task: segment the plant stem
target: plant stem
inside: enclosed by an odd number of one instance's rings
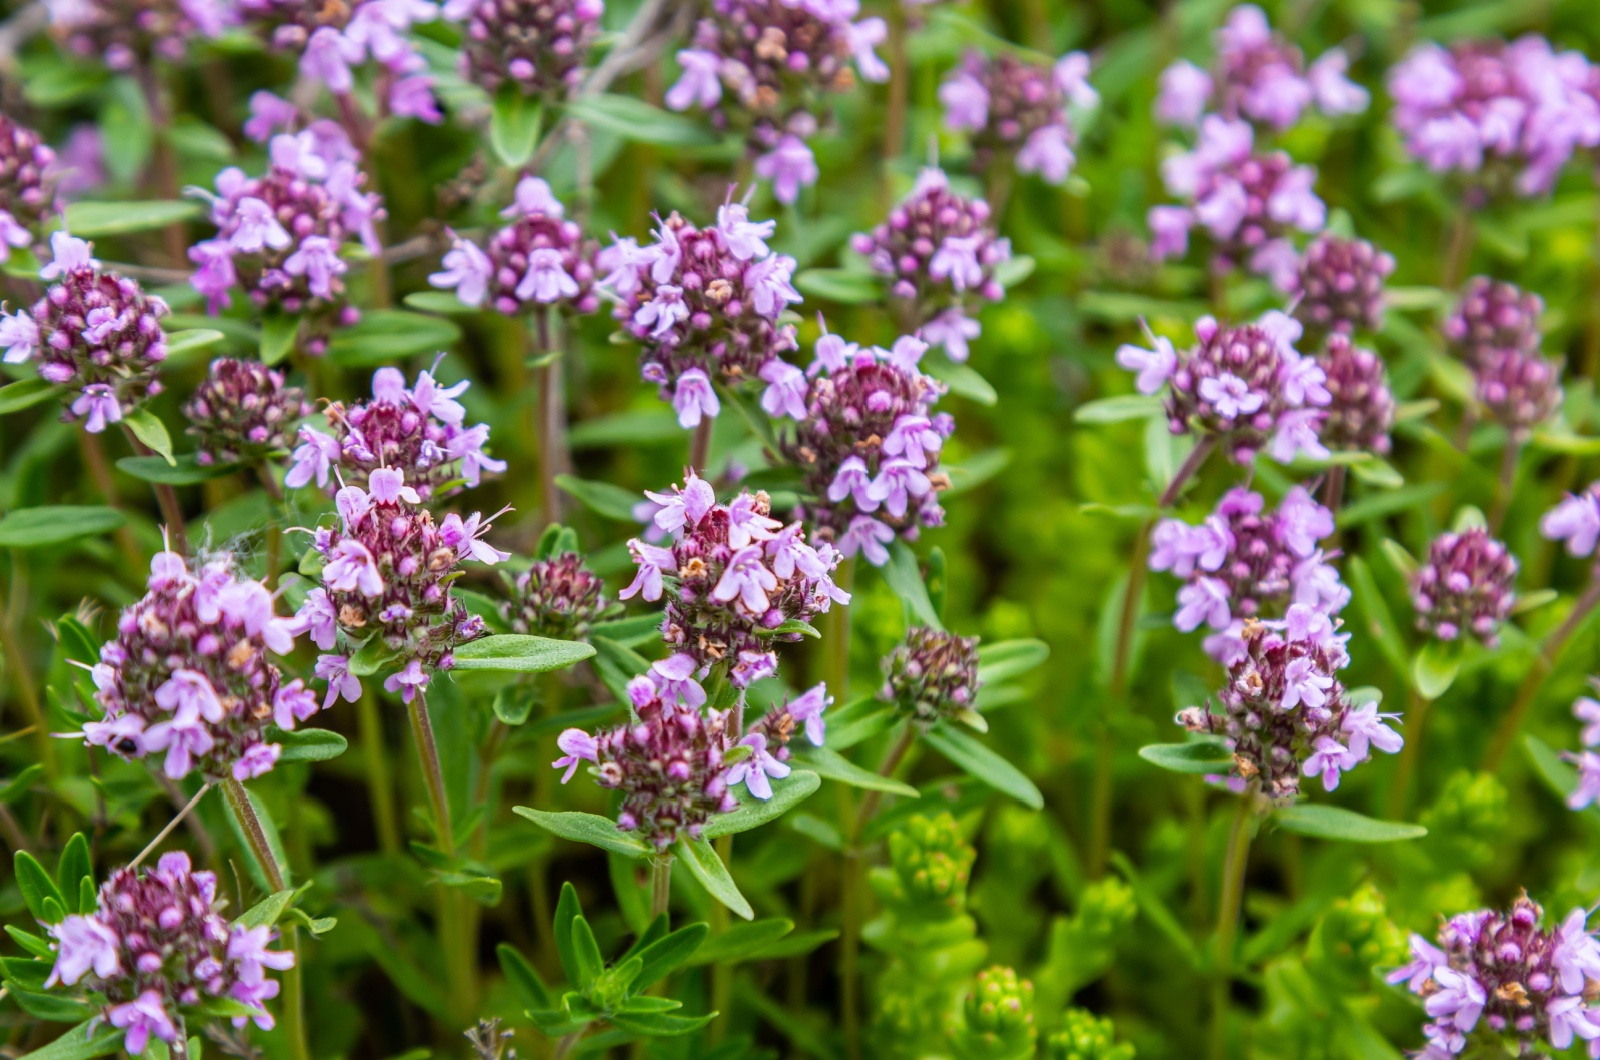
[[[1590,582],[1561,625],[1547,638],[1519,688],[1512,706],[1503,719],[1492,740],[1482,766],[1484,772],[1496,772],[1513,743],[1543,684],[1553,669],[1566,643],[1600,600],[1600,571],[1591,573]]]
[[[164,483],[152,483],[152,488],[176,551],[183,556],[188,554],[184,519],[181,506],[172,485]],[[156,454],[140,440],[124,422],[122,426],[124,433],[135,452],[143,457]]]
[[[847,702],[849,675],[849,647],[851,628],[851,613],[848,607],[833,607],[828,611],[823,630],[823,676],[828,692],[841,704]],[[852,557],[844,560],[836,570],[835,584],[846,592],[852,591],[856,569],[856,559]]]
[[[380,848],[386,854],[397,854],[401,848],[401,838],[394,798],[393,785],[381,714],[376,698],[370,691],[364,691],[357,703],[358,723],[366,764],[365,772]]]
[[[1456,214],[1451,223],[1447,240],[1440,286],[1446,290],[1454,290],[1460,285],[1475,239],[1475,233],[1470,212],[1463,207]]]
[[[135,868],[147,858],[187,816],[191,811],[212,788],[212,782],[206,782],[172,819],[126,867]]]
[[[1231,998],[1233,956],[1237,937],[1247,863],[1255,822],[1256,785],[1252,784],[1240,799],[1226,850],[1213,958],[1211,1060],[1228,1060],[1228,1020]]]
[[[31,729],[39,758],[46,768],[46,775],[53,782],[58,776],[58,763],[32,671],[15,629],[12,608],[8,606],[0,612],[0,656],[3,660]],[[14,605],[26,591],[25,575],[17,550],[11,553],[12,576],[8,590]]]
[[[98,491],[107,505],[121,510],[122,506],[105,452],[98,435],[83,431],[77,431],[81,453]],[[125,524],[116,531],[117,540],[131,571],[138,571],[144,567],[142,552],[131,527]]]
[[[893,177],[892,164],[900,158],[905,148],[906,117],[908,108],[910,67],[907,54],[907,31],[905,6],[902,2],[890,5],[888,12],[888,46],[890,74],[887,109],[884,126],[884,146],[883,197],[887,206],[890,202]]]
[[[456,888],[442,887],[439,897],[439,926],[440,942],[448,968],[452,1022],[463,1026],[471,1022],[476,993],[477,961],[467,942],[472,911],[465,907],[466,896]],[[407,705],[413,736],[423,773],[438,842],[447,858],[454,859],[458,853],[439,756],[424,693],[419,689]]]
[[[1433,701],[1423,697],[1413,689],[1410,694],[1410,708],[1405,719],[1406,723],[1405,740],[1396,769],[1389,805],[1389,818],[1397,820],[1402,819],[1405,811],[1409,790],[1419,757],[1427,720]]]
[[[1347,474],[1347,470],[1344,465],[1338,464],[1329,469],[1329,474],[1324,486],[1323,497],[1323,505],[1336,516],[1342,503]]]
[[[705,473],[708,464],[714,424],[715,420],[707,416],[702,416],[691,437],[688,459],[689,467],[699,473]]]
[[[150,65],[141,63],[137,65],[136,76],[145,99],[154,134],[151,159],[151,170],[156,192],[163,199],[176,200],[180,193],[176,158],[171,143],[171,118],[162,95],[160,83]],[[187,262],[187,240],[182,222],[173,222],[162,230],[166,252],[172,264],[182,268]]]
[[[1216,446],[1216,435],[1205,435],[1193,448],[1158,498],[1156,514],[1142,524],[1135,539],[1119,614],[1118,631],[1109,678],[1109,704],[1120,705],[1126,695],[1133,640],[1146,577],[1151,532],[1160,513],[1174,504],[1188,481],[1196,474]],[[1098,878],[1104,874],[1109,856],[1113,793],[1112,775],[1115,753],[1115,743],[1108,725],[1102,723],[1096,747],[1096,758],[1090,793],[1090,826],[1087,862],[1091,877]]]
[[[729,1016],[731,1007],[732,966],[727,962],[716,962],[711,968],[711,1010]],[[732,835],[717,837],[714,843],[716,852],[731,873],[732,851]],[[713,904],[712,927],[714,933],[720,933],[728,928],[728,909],[718,902]],[[709,1035],[710,1044],[717,1045],[724,1040],[730,1022],[729,1018],[720,1018],[712,1022]]]
[[[446,855],[453,858],[457,851],[439,755],[427,709],[425,694],[418,690],[407,707],[413,736],[423,773],[437,840]]]
[[[243,784],[231,776],[222,781],[224,795],[273,893],[287,889],[286,876],[273,851]],[[282,973],[284,1027],[292,1060],[309,1060],[310,1054],[306,1038],[302,976],[303,963],[299,945],[298,928],[292,925],[284,932],[295,955],[294,965]]]
[[[562,368],[562,357],[558,355],[538,369],[540,404],[539,414],[542,498],[545,524],[559,523],[561,519],[561,494],[554,480],[564,469],[564,443],[566,430],[565,399]],[[548,357],[558,352],[552,347],[550,309],[539,309],[534,314],[537,351],[540,357]]]
[[[278,517],[264,528],[266,555],[265,583],[269,589],[276,590],[281,567],[282,531]],[[268,494],[281,508],[284,498],[282,490],[275,479],[269,466],[264,463],[256,463],[255,468],[258,478]]]
[[[1488,532],[1497,537],[1508,511],[1514,491],[1515,482],[1522,446],[1520,442],[1513,440],[1508,440],[1503,452],[1499,477],[1496,484],[1493,506],[1488,519]]]
[[[651,882],[652,888],[651,917],[652,921],[658,916],[668,913],[670,903],[672,858],[670,854],[651,859]]]
[[[914,743],[916,732],[915,726],[908,721],[904,725],[901,732],[887,753],[878,771],[880,776],[892,778]],[[871,788],[864,796],[849,839],[851,848],[858,846],[861,837],[881,802],[883,792]]]

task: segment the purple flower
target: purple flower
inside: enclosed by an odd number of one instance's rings
[[[245,136],[257,143],[266,143],[277,131],[290,129],[298,118],[298,109],[294,104],[268,91],[258,90],[251,95],[249,102],[250,118],[242,125]]]
[[[839,539],[838,546],[841,554],[848,558],[860,553],[874,566],[882,566],[888,562],[889,554],[886,546],[895,539],[895,530],[871,515],[857,515],[851,519],[845,532]]]
[[[649,674],[663,699],[669,702],[678,702],[688,707],[697,709],[706,703],[706,694],[703,687],[694,677],[699,668],[693,656],[684,652],[680,652],[652,664]]]
[[[190,772],[193,757],[204,757],[213,748],[214,740],[210,731],[202,721],[199,709],[191,703],[184,706],[173,718],[151,725],[144,734],[144,746],[152,751],[167,750],[164,772],[173,779],[180,779]]]
[[[1015,158],[1018,172],[1039,174],[1046,182],[1059,185],[1065,182],[1076,159],[1071,146],[1071,133],[1067,126],[1060,124],[1050,124],[1035,130],[1027,139]]]
[[[726,603],[738,600],[747,611],[754,615],[764,614],[769,608],[768,594],[778,586],[776,576],[764,565],[761,547],[752,545],[739,550],[729,559],[722,575],[712,592],[713,599]]]
[[[339,258],[337,246],[325,236],[309,236],[301,240],[298,249],[285,260],[283,269],[290,276],[305,277],[313,295],[323,298],[334,298],[333,278],[344,274],[347,270],[346,264]]]
[[[1210,403],[1221,417],[1228,419],[1236,419],[1255,412],[1265,404],[1265,395],[1251,389],[1248,383],[1234,375],[1225,372],[1218,376],[1205,378],[1200,382],[1198,392],[1201,398]]]
[[[945,110],[945,124],[953,130],[979,130],[987,124],[990,101],[989,93],[981,81],[963,69],[940,85],[938,97]]]
[[[99,919],[91,916],[71,915],[48,928],[48,932],[57,942],[57,958],[45,985],[47,989],[59,982],[71,987],[91,970],[101,979],[109,978],[121,972],[117,935]]]
[[[1365,111],[1370,101],[1370,95],[1367,90],[1348,79],[1349,56],[1340,47],[1325,53],[1309,66],[1307,77],[1316,98],[1319,109],[1330,115],[1355,114]]]
[[[959,306],[952,306],[925,323],[919,334],[932,345],[942,346],[950,360],[959,363],[967,362],[970,354],[969,341],[981,336],[981,326],[978,320],[966,316]]]
[[[767,738],[762,732],[754,732],[740,739],[737,746],[750,748],[749,756],[734,765],[727,775],[727,784],[731,787],[741,783],[745,784],[751,795],[762,800],[769,800],[773,794],[769,778],[780,779],[788,776],[791,771],[789,766],[772,755],[767,749]]]
[[[265,774],[273,769],[283,749],[280,744],[256,743],[245,750],[231,768],[234,779],[242,782]]]
[[[579,292],[579,285],[564,269],[562,252],[554,249],[542,248],[530,252],[527,272],[516,290],[517,296],[524,300],[530,299],[545,304],[576,297]]]
[[[1567,551],[1574,556],[1587,556],[1593,553],[1600,536],[1600,488],[1592,486],[1582,494],[1570,495],[1542,517],[1540,525],[1541,533],[1548,539],[1566,542]]]
[[[664,284],[656,288],[654,298],[640,305],[633,316],[633,323],[649,329],[650,338],[659,341],[668,341],[676,325],[689,317],[689,310],[683,299],[682,288]]]
[[[1141,393],[1149,395],[1159,392],[1171,377],[1177,365],[1177,355],[1170,340],[1162,336],[1151,336],[1154,349],[1147,349],[1129,344],[1122,345],[1115,354],[1118,365],[1128,370],[1137,372],[1136,387]]]
[[[1406,982],[1412,992],[1420,992],[1437,967],[1448,966],[1448,955],[1419,935],[1413,934],[1408,938],[1413,961],[1385,975],[1385,981],[1391,984]]]
[[[0,344],[6,347],[4,358],[5,363],[22,363],[31,358],[40,341],[40,335],[38,327],[32,316],[22,312],[6,315],[0,315]]]
[[[405,703],[410,704],[418,693],[425,692],[431,680],[430,675],[424,672],[420,661],[413,658],[407,662],[403,669],[385,679],[383,688],[390,693],[400,692]]]
[[[947,280],[956,292],[978,287],[983,281],[984,268],[977,255],[983,240],[980,235],[959,236],[947,235],[929,261],[929,273],[934,279]]]
[[[1581,697],[1574,702],[1572,710],[1575,717],[1586,724],[1580,735],[1580,741],[1586,747],[1594,747],[1600,744],[1600,702],[1590,697]]]
[[[715,53],[696,49],[687,49],[677,52],[677,59],[682,69],[681,77],[666,93],[664,101],[669,108],[676,111],[685,111],[697,105],[703,109],[710,109],[720,102],[722,95],[722,85],[719,75],[720,59]]]
[[[179,1032],[166,1010],[160,993],[154,989],[145,991],[133,1000],[113,1007],[106,1012],[106,1019],[114,1027],[127,1030],[122,1046],[133,1057],[143,1053],[151,1035],[165,1042],[175,1041]]]
[[[465,520],[453,512],[446,515],[439,527],[440,542],[456,551],[459,556],[492,565],[509,559],[510,553],[495,548],[481,538],[488,531],[489,525],[485,523],[480,527],[482,515],[475,512]]]
[[[798,368],[784,361],[774,358],[761,368],[760,378],[769,384],[764,391],[761,400],[762,408],[771,416],[778,418],[786,416],[798,421],[805,418],[806,410],[807,381],[804,373]]]
[[[122,419],[122,408],[111,387],[105,384],[91,384],[84,387],[71,406],[73,415],[85,418],[85,430],[91,434],[103,432],[108,424],[118,422]]]
[[[452,233],[452,248],[442,259],[443,271],[431,274],[428,279],[432,286],[444,289],[455,289],[458,300],[467,305],[476,307],[482,304],[493,274],[493,266],[486,254],[475,244]]]
[[[349,658],[343,655],[325,654],[319,656],[314,667],[315,676],[327,682],[327,694],[321,709],[328,709],[341,699],[351,703],[358,702],[363,691],[359,678],[349,672]]]
[[[1427,1013],[1463,1033],[1471,1031],[1475,1026],[1485,1006],[1487,998],[1483,988],[1476,978],[1447,967],[1439,967],[1434,970],[1432,980],[1440,988],[1427,999],[1424,1006]]]
[[[328,587],[342,592],[357,591],[368,597],[379,597],[384,591],[384,584],[371,552],[359,541],[347,537],[337,545],[324,568],[323,577]]]
[[[1196,65],[1185,60],[1178,60],[1164,70],[1159,81],[1159,92],[1155,105],[1156,118],[1165,124],[1192,127],[1198,122],[1210,100],[1213,84],[1210,75]]]
[[[881,83],[889,80],[891,72],[889,67],[875,52],[874,48],[888,39],[888,28],[884,18],[872,17],[847,25],[847,38],[856,65],[863,79],[869,82]]]
[[[558,736],[557,745],[564,755],[551,763],[554,768],[566,768],[560,782],[565,785],[574,775],[581,761],[597,762],[597,744],[593,737],[580,729],[568,728]]]
[[[741,203],[729,202],[718,208],[716,231],[730,254],[737,260],[750,261],[767,257],[770,252],[765,241],[773,236],[776,226],[776,220],[756,222],[750,220],[747,207]]]
[[[1385,719],[1399,718],[1398,714],[1379,714],[1376,703],[1365,703],[1348,711],[1340,727],[1347,736],[1350,755],[1356,761],[1366,759],[1371,745],[1386,753],[1396,753],[1403,747],[1403,737],[1387,726]]]
[[[798,197],[800,188],[815,184],[820,174],[813,153],[803,140],[791,133],[780,138],[772,150],[755,158],[754,173],[762,179],[772,181],[775,199],[784,204],[793,203]]]
[[[1304,761],[1303,772],[1307,777],[1320,776],[1326,791],[1334,791],[1338,787],[1341,771],[1349,769],[1359,762],[1359,758],[1353,755],[1333,738],[1322,735],[1313,744],[1315,751]]]
[[[697,368],[684,373],[679,378],[674,391],[672,403],[677,414],[680,426],[686,429],[697,427],[704,416],[713,419],[720,413],[720,402],[709,379],[703,371]]]
[[[1567,803],[1572,810],[1582,810],[1600,799],[1600,755],[1591,750],[1585,750],[1574,755],[1569,753],[1563,756],[1577,767],[1579,778],[1577,786],[1568,797]]]
[[[1174,616],[1174,625],[1183,632],[1192,632],[1204,623],[1215,629],[1221,629],[1227,626],[1231,618],[1227,586],[1216,578],[1202,577],[1181,589],[1178,594],[1179,609]]]
[[[833,697],[826,695],[826,685],[819,683],[795,699],[788,702],[785,709],[794,721],[802,724],[807,739],[813,746],[820,747],[824,745],[826,732],[826,725],[823,714],[833,701]]]
[[[773,255],[751,263],[745,271],[745,283],[750,292],[751,304],[758,313],[775,321],[783,312],[787,304],[800,303],[804,299],[792,284],[792,276],[796,263],[794,259],[785,255]]]
[[[226,714],[223,707],[205,674],[191,669],[177,669],[166,682],[156,689],[154,698],[161,708],[169,712],[197,715],[213,723],[220,722]]]
[[[877,476],[867,488],[868,500],[882,504],[888,514],[897,518],[905,516],[910,500],[926,496],[932,489],[931,481],[916,463],[903,457],[884,460]]]

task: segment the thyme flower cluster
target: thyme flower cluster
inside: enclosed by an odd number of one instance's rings
[[[1072,110],[1087,111],[1098,105],[1099,96],[1089,83],[1090,59],[1084,52],[1070,52],[1048,67],[1008,53],[992,57],[970,50],[938,89],[947,128],[970,133],[978,168],[985,171],[997,166],[1014,166],[1018,172],[1038,175],[1049,184],[1064,184],[1076,162],[1077,133]]]
[[[411,489],[425,499],[450,496],[466,486],[478,486],[484,471],[502,473],[507,465],[484,452],[490,430],[487,424],[464,427],[466,409],[456,399],[470,387],[467,381],[444,387],[429,370],[420,372],[414,385],[407,389],[404,375],[396,368],[381,368],[373,374],[372,400],[348,406],[332,402],[325,411],[331,435],[302,424],[285,483],[295,489],[314,482],[321,488],[334,489],[337,470],[360,479],[383,467],[402,471]]]
[[[159,321],[170,313],[165,300],[145,293],[138,283],[103,269],[91,255],[91,244],[59,231],[51,236],[53,260],[40,270],[41,279],[53,282],[31,309],[0,313],[0,339],[5,363],[36,362],[38,373],[45,381],[77,391],[62,414],[66,421],[82,419],[87,432],[100,433],[164,389],[156,375],[167,354],[167,341]]]
[[[164,1042],[177,1041],[187,1014],[197,1014],[211,999],[230,999],[250,1007],[251,1016],[234,1018],[236,1027],[251,1019],[262,1029],[271,1029],[275,1022],[262,1003],[278,995],[279,983],[266,972],[294,967],[294,953],[267,949],[277,936],[273,929],[231,923],[220,914],[226,899],[219,899],[215,873],[193,870],[187,854],[175,852],[163,855],[154,869],[120,868],[100,887],[93,913],[71,915],[48,928],[58,955],[46,986],[83,984],[100,1002],[100,1019],[127,1032],[122,1044],[130,1056],[140,1056],[152,1037]]]
[[[725,663],[730,682],[739,690],[777,671],[777,658],[771,644],[801,640],[800,631],[782,629],[786,623],[807,622],[836,603],[847,604],[851,596],[834,584],[831,574],[842,557],[828,542],[809,543],[799,520],[786,525],[771,517],[767,494],[744,491],[727,504],[717,504],[712,486],[689,471],[684,486],[645,494],[655,509],[651,522],[668,540],[661,546],[635,537],[627,546],[638,570],[631,584],[619,594],[624,601],[638,594],[649,603],[667,599],[661,630],[664,643],[693,663],[694,672],[703,677],[712,667]]]
[[[913,336],[901,336],[888,351],[880,347],[863,348],[833,335],[825,335],[816,342],[814,362],[805,372],[786,364],[773,366],[761,404],[771,414],[797,420],[793,435],[780,442],[784,455],[800,467],[806,492],[815,497],[802,514],[848,558],[860,554],[876,567],[888,562],[888,546],[899,536],[913,541],[924,527],[942,526],[944,514],[937,495],[949,485],[948,476],[937,469],[944,441],[954,430],[954,418],[931,409],[946,388],[917,367],[928,345]]]
[[[253,778],[271,770],[281,753],[281,745],[267,740],[270,723],[289,731],[319,709],[315,698],[299,679],[287,680],[269,656],[291,653],[299,627],[291,620],[274,614],[274,596],[262,583],[240,576],[229,553],[211,556],[192,573],[180,555],[164,550],[153,558],[146,595],[121,613],[115,637],[104,644],[92,673],[103,718],[83,724],[85,741],[129,760],[164,753],[163,772],[175,781],[197,771],[208,780]]]
[[[1373,748],[1392,754],[1400,749],[1403,739],[1386,724],[1375,703],[1351,704],[1336,673],[1348,664],[1345,640],[1328,616],[1303,605],[1292,605],[1282,622],[1246,621],[1241,631],[1242,651],[1228,665],[1228,679],[1218,694],[1220,713],[1207,705],[1187,707],[1177,715],[1178,724],[1195,733],[1219,736],[1235,761],[1228,783],[1236,791],[1258,782],[1265,797],[1277,803],[1290,803],[1298,796],[1301,776],[1320,777],[1326,790],[1336,790],[1342,775],[1368,759]]]
[[[783,317],[788,306],[803,299],[792,283],[796,260],[771,251],[766,242],[774,233],[775,221],[752,222],[744,205],[730,202],[720,208],[715,226],[701,230],[674,212],[658,224],[655,242],[640,248],[632,238],[619,239],[596,258],[599,270],[606,273],[600,287],[617,301],[614,315],[627,333],[642,344],[641,377],[659,387],[662,399],[670,402],[686,430],[718,415],[722,406],[713,386],[764,378],[782,364],[782,354],[797,349],[796,329]]]

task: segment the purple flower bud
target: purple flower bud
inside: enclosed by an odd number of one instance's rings
[[[882,662],[885,681],[879,692],[879,698],[892,704],[919,724],[927,726],[943,718],[956,716],[971,706],[980,685],[978,677],[977,637],[965,638],[923,626],[915,626],[908,630],[905,638]]]
[[[1459,533],[1440,534],[1430,546],[1427,562],[1412,576],[1411,593],[1417,616],[1417,628],[1442,640],[1451,641],[1466,632],[1490,647],[1497,646],[1499,625],[1508,616],[1515,601],[1513,587],[1519,564],[1506,547],[1483,530],[1475,528]]]
[[[1293,313],[1311,333],[1377,331],[1382,327],[1385,281],[1395,268],[1394,258],[1362,240],[1348,239],[1323,234],[1312,241],[1300,259],[1295,284],[1289,293],[1298,300]]]

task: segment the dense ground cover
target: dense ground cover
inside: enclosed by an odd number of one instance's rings
[[[950,3],[889,0],[355,0],[58,0],[12,7],[0,29],[0,550],[0,837],[16,858],[0,892],[6,931],[3,1056],[482,1057],[1332,1057],[1600,1055],[1600,950],[1584,911],[1596,900],[1600,706],[1592,699],[1600,501],[1593,379],[1600,364],[1600,38],[1580,2]]]

